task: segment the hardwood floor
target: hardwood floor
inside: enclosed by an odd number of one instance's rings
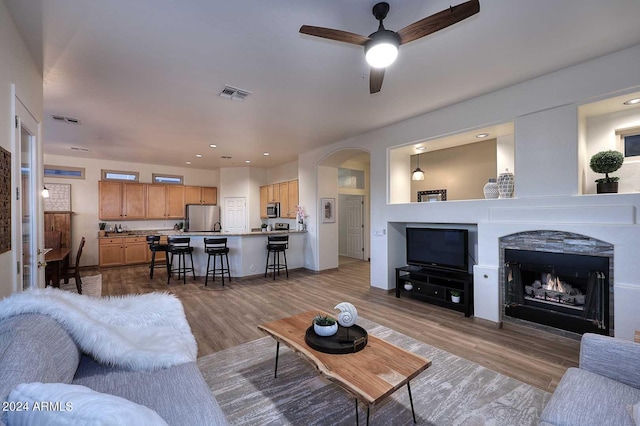
[[[188,278],[186,285],[174,278],[168,287],[166,283],[166,272],[157,268],[153,280],[149,279],[147,266],[142,266],[102,270],[103,295],[118,295],[156,291],[167,291],[176,295],[183,302],[187,317],[199,346],[198,357],[266,336],[256,328],[258,324],[316,308],[332,311],[333,306],[343,301],[353,302],[361,316],[391,328],[419,340],[551,393],[568,367],[577,366],[580,342],[508,322],[500,329],[484,321],[466,317],[461,313],[407,298],[396,298],[394,294],[369,287],[369,262],[358,261],[344,263],[336,270],[315,274],[305,270],[290,271],[288,281],[283,274],[275,280],[261,277],[228,282],[222,287],[219,279],[204,288],[204,278]]]

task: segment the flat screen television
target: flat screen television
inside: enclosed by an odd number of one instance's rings
[[[417,266],[443,269],[464,272],[468,272],[468,231],[463,229],[421,228],[406,228],[406,242],[407,264]]]

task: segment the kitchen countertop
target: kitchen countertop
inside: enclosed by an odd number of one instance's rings
[[[303,234],[308,231],[286,230],[278,230],[262,232],[263,231],[254,231],[241,233],[205,231],[201,232],[188,232],[190,231],[183,232],[171,230],[134,230],[120,233],[109,232],[103,237],[98,237],[99,239],[104,238],[133,237],[138,237],[150,235],[164,235],[171,236],[175,235],[190,236],[220,236],[224,237],[243,236],[258,236],[265,235],[288,234]]]

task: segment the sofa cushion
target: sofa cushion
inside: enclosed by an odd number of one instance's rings
[[[98,392],[116,395],[155,410],[169,425],[227,425],[226,419],[195,363],[187,363],[160,370],[150,371],[133,371],[120,367],[113,367],[100,364],[88,356],[83,356],[73,383],[88,387]]]
[[[629,413],[627,407],[634,404],[640,400],[640,390],[635,388],[585,370],[576,368],[569,368],[561,380],[552,397],[545,408],[540,418],[541,422],[557,425],[567,425],[586,426],[590,425],[599,426],[607,424],[621,426],[627,425],[634,426],[635,422]]]
[[[80,356],[80,351],[67,332],[53,319],[45,315],[35,314],[21,314],[0,321],[0,379],[0,402],[5,401],[10,391],[21,383],[39,382],[50,383],[54,382],[71,383],[79,364]],[[6,413],[1,413],[0,422],[6,422]]]
[[[10,394],[8,401],[25,405],[25,410],[8,411],[8,418],[10,426],[57,425],[110,425],[167,426],[166,422],[154,411],[146,407],[113,395],[100,393],[83,386],[58,383],[30,383],[18,385]]]

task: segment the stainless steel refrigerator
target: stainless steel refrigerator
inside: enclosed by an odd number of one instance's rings
[[[216,205],[197,205],[186,205],[186,230],[199,232],[200,231],[221,231],[220,218],[220,207]]]

